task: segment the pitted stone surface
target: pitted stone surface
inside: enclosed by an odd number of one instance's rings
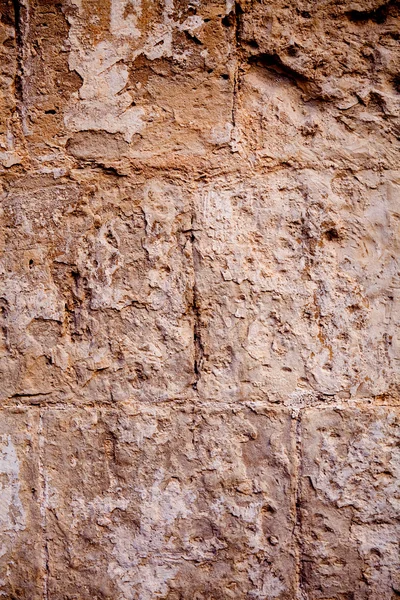
[[[43,513],[39,505],[44,502],[41,492],[39,449],[39,431],[40,427],[38,410],[9,409],[1,411],[0,428],[0,597],[38,600],[43,598],[43,586],[45,566],[45,555],[42,539]]]
[[[136,180],[116,186],[115,182],[104,180],[100,183],[93,177],[76,185],[60,184],[50,180],[46,187],[37,187],[40,182],[36,178],[28,191],[25,186],[11,190],[3,204],[6,224],[5,242],[9,250],[2,255],[4,278],[3,282],[4,322],[7,329],[7,351],[3,360],[9,373],[2,391],[3,398],[11,397],[23,401],[39,396],[51,401],[114,402],[132,397],[153,401],[181,396],[193,384],[193,316],[190,311],[193,284],[192,249],[186,233],[190,228],[191,216],[188,196],[183,187],[163,179]]]
[[[202,374],[199,387],[207,397],[240,399],[244,397],[294,403],[311,396],[366,397],[388,393],[398,382],[398,254],[398,218],[390,199],[391,174],[378,175],[370,186],[362,176],[351,178],[334,171],[302,169],[295,172],[282,170],[261,176],[221,179],[200,185],[196,192],[195,266],[200,309],[202,352]],[[359,196],[353,199],[348,192],[353,185]]]
[[[293,598],[295,584],[293,537],[294,516],[291,504],[294,443],[291,434],[291,419],[287,410],[192,408],[165,406],[128,412],[90,409],[85,410],[48,411],[44,419],[44,433],[47,443],[44,461],[48,485],[49,577],[49,597],[74,596],[79,593],[81,598],[103,597],[116,599],[137,598],[148,600],[156,597],[175,598]]]
[[[400,502],[400,412],[398,408],[360,409],[312,409],[306,410],[302,419],[303,435],[303,453],[301,475],[301,526],[300,537],[303,549],[302,576],[308,596],[312,598],[331,598],[352,597],[356,600],[367,598],[393,598],[400,593],[400,563],[398,550],[400,542],[399,514]]]
[[[393,600],[399,593],[398,432],[400,338],[399,3],[395,0],[327,0],[323,2],[268,0],[0,0],[0,465],[0,595],[11,600],[163,600],[274,600]]]

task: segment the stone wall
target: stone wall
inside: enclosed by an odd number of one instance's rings
[[[400,272],[399,69],[400,9],[397,0],[191,0],[0,0],[0,106],[1,220],[0,597],[11,600],[393,600],[400,596]]]

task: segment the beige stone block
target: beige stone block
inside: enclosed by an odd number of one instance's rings
[[[181,183],[162,178],[121,179],[116,176],[89,177],[73,183],[48,177],[20,179],[4,201],[5,245],[8,251],[1,255],[2,272],[3,338],[1,363],[2,373],[2,394],[4,401],[37,403],[58,401],[115,402],[138,398],[151,401],[175,398],[188,393],[194,381],[193,315],[192,310],[193,269],[190,235],[192,213],[187,193]]]
[[[18,46],[19,38],[16,26],[15,5],[11,0],[3,0],[0,5],[0,173],[5,173],[8,169],[21,162],[20,150],[17,138],[21,129],[19,115],[21,95],[21,87],[18,75],[19,66],[18,61]]]
[[[299,82],[283,69],[277,68],[261,55],[242,75],[237,99],[236,120],[237,130],[235,134],[238,149],[243,156],[249,156],[254,166],[275,168],[283,165],[297,169],[308,168],[316,170],[333,169],[360,171],[367,169],[397,169],[399,146],[396,131],[398,118],[391,118],[371,100],[367,109],[353,94],[362,94],[361,87],[352,89],[350,99],[337,101],[312,101],[306,91],[307,82]],[[391,92],[394,101],[400,105],[397,97]]]
[[[24,88],[27,112],[26,121],[27,140],[32,150],[42,161],[61,164],[71,156],[79,160],[85,157],[94,160],[108,156],[108,162],[117,162],[124,157],[144,162],[171,161],[181,164],[195,158],[203,158],[220,147],[228,145],[231,138],[235,59],[234,28],[223,22],[229,8],[224,0],[191,3],[160,1],[151,2],[116,0],[97,2],[95,8],[90,0],[71,4],[65,1],[55,4],[35,0],[30,10],[30,21],[25,33],[27,64]],[[110,140],[112,146],[120,148],[118,153],[109,150]]]
[[[400,111],[397,76],[399,66],[396,42],[399,14],[398,6],[391,3],[372,2],[281,2],[273,3],[266,1],[254,3],[243,1],[239,20],[238,37],[242,53],[242,67],[236,103],[236,138],[240,152],[251,157],[253,165],[305,167],[359,171],[367,168],[375,170],[396,168],[399,148],[397,128]]]
[[[24,2],[19,3],[20,11],[18,26],[20,38],[18,42],[19,48],[21,76],[20,80],[22,105],[21,114],[25,150],[38,159],[42,169],[59,169],[64,159],[64,147],[67,133],[64,120],[64,112],[72,97],[80,88],[82,80],[77,71],[69,68],[69,53],[70,49],[68,17],[74,12],[73,3],[63,2],[48,2],[44,0],[29,0],[29,4]]]
[[[288,169],[250,177],[220,177],[198,186],[195,194],[196,218],[194,229],[196,300],[198,307],[198,359],[200,378],[197,387],[207,398],[232,399],[254,398],[293,403],[306,401],[313,397],[368,397],[391,393],[398,395],[399,328],[397,255],[399,251],[396,205],[399,189],[396,174],[392,172],[374,178],[366,172],[351,176],[336,172],[318,172],[308,169],[295,171]]]
[[[44,597],[45,581],[45,550],[43,542],[42,528],[44,516],[39,509],[42,496],[39,468],[39,415],[37,410],[11,409],[1,409],[0,414],[0,596],[9,599],[40,600]]]
[[[308,100],[332,104],[348,114],[350,122],[362,121],[366,111],[373,113],[384,123],[384,115],[390,115],[390,97],[396,102],[396,81],[392,78],[397,74],[398,58],[396,44],[399,7],[392,3],[383,3],[379,0],[364,0],[360,2],[345,0],[339,4],[333,0],[321,3],[279,1],[274,3],[265,0],[255,3],[242,0],[239,4],[243,8],[240,17],[239,40],[250,62],[260,60],[273,74],[282,75],[301,91]],[[380,97],[382,103],[376,103],[375,93]]]
[[[169,406],[148,407],[129,412],[92,409],[46,410],[44,430],[47,442],[45,464],[48,491],[49,597],[130,599],[179,598],[270,598],[293,599],[295,583],[295,556],[293,542],[292,482],[293,458],[290,415],[284,410],[238,409],[206,407]]]
[[[302,579],[306,597],[315,599],[342,598],[391,600],[399,594],[399,572],[400,566],[398,550],[400,539],[399,515],[400,495],[399,408],[382,408],[365,407],[350,409],[307,409],[302,419],[301,502],[299,512],[301,527],[299,534],[302,562]]]

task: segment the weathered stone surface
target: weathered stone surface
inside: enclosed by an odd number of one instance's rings
[[[400,413],[398,408],[369,408],[359,409],[310,409],[305,411],[302,420],[302,451],[303,455],[301,473],[300,538],[302,550],[302,581],[307,598],[353,598],[357,600],[367,598],[393,599],[400,593],[400,560],[399,555],[400,531],[399,514],[400,504]]]
[[[43,598],[45,553],[42,543],[42,515],[38,504],[43,500],[42,495],[39,468],[39,414],[36,410],[10,409],[0,411],[0,596],[8,599],[38,600]]]
[[[234,41],[231,28],[224,26],[222,20],[226,13],[226,3],[222,0],[198,3],[146,2],[132,9],[130,1],[111,1],[109,10],[95,22],[87,18],[91,2],[84,1],[68,19],[71,25],[69,36],[71,47],[69,65],[82,77],[82,86],[71,98],[64,118],[70,132],[98,131],[121,135],[126,142],[132,142],[129,154],[143,160],[173,153],[179,156],[204,155],[214,147],[230,142],[233,87],[233,63]]]
[[[15,20],[15,10],[12,0],[3,0],[0,4],[0,170],[11,167],[20,161],[17,151],[18,140],[15,138],[20,129],[20,123],[17,114],[17,109],[19,92],[18,85],[18,55],[16,39]]]
[[[277,166],[283,163],[295,168],[331,169],[335,168],[343,170],[349,175],[348,170],[354,171],[398,169],[398,115],[386,114],[379,103],[371,102],[368,106],[356,100],[338,102],[311,98],[285,72],[277,71],[261,61],[252,64],[243,77],[239,96],[236,120],[240,131],[240,151],[249,155],[255,164]]]
[[[280,1],[272,3],[267,0],[252,3],[245,0],[239,3],[243,11],[239,31],[240,39],[249,58],[254,60],[261,59],[268,67],[293,79],[309,98],[318,100],[331,101],[344,111],[358,104],[365,105],[371,110],[373,104],[389,116],[399,115],[394,106],[398,109],[398,30],[399,8],[396,2],[381,0],[341,1],[329,0],[323,3],[314,3],[304,0],[295,3]]]
[[[44,419],[44,431],[47,441],[45,460],[48,501],[49,597],[134,599],[149,600],[153,598],[293,598],[295,583],[292,494],[293,448],[290,416],[285,410],[192,408],[165,406],[126,412],[105,410],[49,410]]]
[[[398,385],[399,309],[398,282],[398,221],[394,198],[398,189],[396,174],[374,175],[372,181],[362,175],[350,176],[335,171],[281,170],[273,173],[241,179],[236,177],[200,185],[196,193],[195,264],[202,347],[200,389],[210,398],[253,398],[294,403],[314,396],[365,397],[387,393]]]
[[[188,239],[191,217],[187,195],[180,185],[165,178],[140,179],[119,183],[112,177],[99,183],[91,177],[74,183],[41,178],[42,188],[37,178],[24,180],[10,190],[4,201],[5,243],[6,252],[2,255],[4,324],[7,333],[3,355],[4,372],[3,397],[19,402],[69,400],[74,401],[107,402],[138,398],[152,401],[179,397],[194,381],[192,293],[193,284],[192,249]]]
[[[391,599],[399,595],[396,445],[395,414],[400,404],[399,131],[400,90],[399,7],[397,0],[288,0],[0,0],[0,384],[1,488],[0,592],[4,597],[49,600],[257,599],[330,600]]]

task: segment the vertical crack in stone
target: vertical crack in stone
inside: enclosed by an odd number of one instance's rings
[[[13,0],[15,27],[15,34],[17,49],[17,69],[15,77],[15,90],[17,110],[21,121],[22,131],[25,136],[28,132],[26,122],[25,89],[25,72],[27,40],[27,36],[29,24],[29,6],[27,0]]]
[[[5,188],[2,262],[3,330],[0,489],[0,532],[5,541],[0,562],[0,597],[30,600],[113,598],[251,598],[280,600],[389,598],[400,593],[397,516],[396,512],[400,382],[396,368],[400,340],[397,259],[400,249],[397,227],[399,189],[392,122],[398,112],[400,86],[394,50],[400,8],[351,11],[343,5],[280,3],[235,0],[187,3],[100,1],[93,12],[87,2],[62,3],[4,0],[2,19],[0,161]]]
[[[302,509],[301,505],[302,499],[302,436],[301,409],[294,417],[294,428],[295,444],[294,482],[294,535],[296,564],[297,594],[297,600],[302,600],[306,598],[304,587],[303,553],[302,532]]]
[[[40,492],[40,506],[41,524],[43,535],[43,548],[44,568],[43,591],[43,596],[44,600],[48,600],[49,596],[48,590],[49,572],[49,554],[47,532],[47,519],[48,497],[48,489],[44,463],[45,443],[45,437],[43,433],[43,409],[40,409],[39,424],[39,470]]]
[[[233,12],[234,41],[234,45],[235,57],[234,56],[235,64],[234,78],[233,89],[232,112],[232,125],[234,131],[236,124],[237,99],[239,88],[240,79],[239,75],[240,67],[239,53],[240,43],[240,16],[243,12],[238,2],[235,2]]]
[[[195,246],[195,237],[194,233],[195,221],[195,215],[193,211],[192,215],[191,230],[191,243],[193,267],[193,284],[192,303],[193,321],[194,319],[193,330],[194,358],[194,369],[195,381],[192,389],[197,390],[198,383],[200,379],[204,353],[204,349],[202,340],[201,323],[201,309],[199,301],[199,294],[197,284],[197,268],[198,258]]]

